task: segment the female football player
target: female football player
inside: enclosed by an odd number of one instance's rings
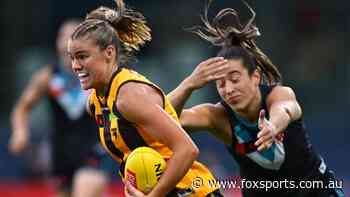
[[[250,7],[253,16],[245,26],[241,25],[236,10],[227,8],[220,11],[211,23],[207,17],[207,8],[203,20],[205,26],[192,31],[214,45],[222,47],[217,57],[222,57],[229,61],[225,64],[233,69],[230,73],[216,81],[217,90],[222,100],[215,104],[201,104],[188,109],[182,110],[185,102],[193,91],[200,88],[210,81],[218,77],[214,68],[220,59],[212,58],[199,64],[191,75],[184,80],[176,89],[169,94],[169,98],[180,116],[181,125],[188,131],[207,130],[226,144],[230,153],[239,164],[242,181],[241,189],[244,197],[273,196],[291,196],[295,197],[302,196],[316,197],[331,196],[345,196],[340,188],[325,188],[336,179],[323,160],[314,150],[309,140],[302,118],[302,111],[292,88],[282,85],[280,73],[277,68],[263,52],[255,45],[255,38],[260,35],[257,27],[252,24],[256,15]],[[321,181],[324,187],[308,189],[301,189],[303,181]],[[244,182],[256,183],[257,187],[248,187]],[[268,188],[265,184],[274,183],[275,188]],[[227,23],[228,19],[233,23]]]
[[[176,113],[162,90],[144,77],[136,72],[127,68],[123,68],[131,57],[132,53],[147,41],[151,40],[150,30],[142,14],[131,9],[126,8],[122,0],[116,0],[117,6],[116,10],[104,7],[96,9],[89,13],[84,22],[80,24],[72,35],[68,43],[68,51],[72,60],[72,68],[80,81],[81,87],[85,90],[92,89],[92,93],[89,98],[88,110],[95,118],[99,128],[99,138],[102,145],[110,154],[112,158],[121,163],[120,174],[124,173],[123,167],[127,158],[131,151],[138,147],[147,146],[157,150],[167,161],[167,167],[156,186],[146,196],[176,196],[180,195],[199,196],[221,196],[217,188],[204,185],[200,187],[191,187],[192,181],[198,177],[204,181],[214,178],[206,167],[195,161],[198,154],[198,149],[180,125]],[[135,193],[129,190],[125,190],[126,195],[137,196],[147,194]]]

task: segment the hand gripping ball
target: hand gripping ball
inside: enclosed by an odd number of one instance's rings
[[[166,167],[166,162],[160,153],[153,149],[149,147],[140,147],[133,150],[129,155],[125,164],[124,179],[136,188],[146,194],[150,192],[157,183],[160,178]]]

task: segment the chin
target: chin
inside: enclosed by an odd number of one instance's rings
[[[241,103],[237,102],[239,103],[236,103],[232,104],[234,103],[229,103],[229,104],[233,110],[238,111],[240,111],[244,109],[244,107],[243,103]]]
[[[91,85],[85,84],[81,84],[81,88],[84,90],[88,90],[92,88]]]

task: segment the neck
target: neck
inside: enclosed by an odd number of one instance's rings
[[[106,95],[107,92],[111,81],[114,73],[117,71],[118,67],[119,66],[115,64],[110,66],[110,69],[106,69],[106,71],[104,75],[103,79],[96,89],[97,94],[98,96],[102,96]]]

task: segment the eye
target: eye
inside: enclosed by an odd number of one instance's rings
[[[235,84],[239,82],[239,78],[235,78],[231,80],[233,84],[234,82]]]
[[[79,60],[84,60],[89,56],[84,54],[80,54],[75,57]]]

